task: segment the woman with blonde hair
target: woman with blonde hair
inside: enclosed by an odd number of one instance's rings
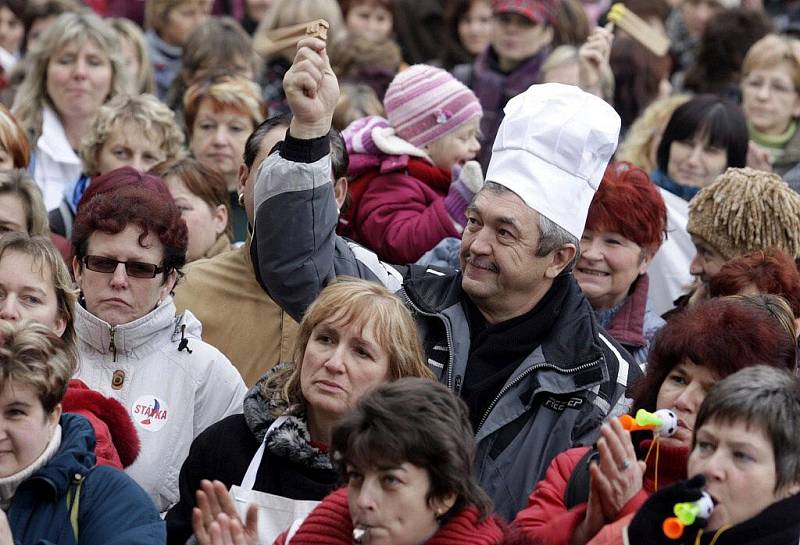
[[[19,89],[12,109],[34,149],[31,172],[44,194],[45,205],[50,209],[58,206],[67,185],[79,178],[82,169],[80,159],[74,150],[79,147],[101,105],[126,89],[126,76],[121,58],[118,35],[110,25],[92,13],[63,13],[28,53],[30,69]]]
[[[151,94],[132,95],[123,94],[115,97],[101,107],[83,139],[79,151],[83,164],[83,174],[65,187],[63,198],[57,207],[49,211],[50,230],[69,239],[78,204],[91,183],[92,178],[124,166],[130,166],[142,172],[146,171],[162,161],[184,156],[184,135],[176,122],[174,113]]]
[[[750,138],[765,155],[760,163],[751,166],[772,170],[782,176],[800,161],[800,132],[797,127],[800,116],[800,40],[786,36],[769,34],[754,44],[748,51],[743,61],[741,82],[742,104],[747,121]]]
[[[360,280],[341,278],[323,290],[304,315],[295,344],[293,363],[274,367],[251,389],[244,403],[244,413],[227,418],[209,428],[194,441],[180,476],[181,502],[167,514],[168,543],[184,543],[193,530],[200,544],[208,543],[207,530],[221,510],[231,516],[239,517],[226,488],[240,484],[231,493],[257,502],[267,494],[273,500],[294,505],[295,500],[319,501],[337,487],[339,480],[327,451],[334,425],[371,387],[405,377],[432,377],[423,358],[414,320],[399,298],[380,285]],[[277,534],[261,535],[261,542],[270,544]],[[246,475],[251,475],[250,483],[242,481]]]
[[[190,87],[184,96],[184,116],[192,155],[206,166],[219,172],[225,179],[230,197],[235,241],[243,241],[247,231],[247,218],[237,191],[238,175],[248,135],[267,117],[267,108],[258,85],[243,77],[231,74],[219,74],[197,82]]]
[[[132,95],[137,95],[143,93],[154,94],[156,90],[153,66],[150,61],[145,36],[140,27],[129,19],[120,17],[106,19],[119,35],[124,67],[127,69],[128,78],[128,92]]]

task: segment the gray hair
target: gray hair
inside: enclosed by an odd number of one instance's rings
[[[800,383],[796,377],[787,371],[763,365],[758,365],[743,369],[727,377],[712,388],[700,408],[695,423],[695,431],[699,430],[703,425],[711,421],[730,424],[740,422],[761,428],[773,447],[776,471],[776,492],[794,484],[800,483],[800,436],[797,432],[800,427]],[[696,447],[696,431],[691,448]]]
[[[565,229],[554,222],[537,211],[539,234],[539,239],[535,254],[538,257],[544,257],[570,244],[575,247],[576,253],[573,259],[568,263],[563,272],[571,272],[580,257],[580,241]],[[491,181],[487,181],[483,187],[488,190],[497,193],[514,192],[502,184]]]

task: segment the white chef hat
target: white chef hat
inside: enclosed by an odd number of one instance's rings
[[[485,180],[498,183],[513,191],[529,206],[580,239],[582,235],[589,207],[607,166],[616,148],[620,129],[620,116],[605,101],[574,86],[554,83],[533,86],[510,100],[504,109],[505,116],[498,130]]]

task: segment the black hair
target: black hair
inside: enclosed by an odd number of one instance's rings
[[[703,135],[708,139],[709,145],[727,150],[727,167],[741,168],[746,166],[746,161],[749,136],[744,114],[738,105],[714,95],[704,94],[693,98],[675,110],[666,127],[657,151],[657,167],[666,174],[668,168],[670,149],[673,142],[691,140],[696,136]]]
[[[243,161],[249,170],[252,168],[262,143],[264,136],[272,130],[278,127],[289,127],[292,117],[290,113],[273,116],[267,119],[261,123],[255,128],[246,141],[243,156]]]

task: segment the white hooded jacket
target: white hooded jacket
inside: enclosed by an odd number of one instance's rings
[[[77,304],[75,320],[80,356],[80,368],[74,377],[82,380],[90,387],[116,399],[125,406],[134,422],[141,441],[141,450],[138,459],[125,471],[148,492],[162,513],[179,500],[178,479],[180,470],[193,439],[209,426],[229,415],[242,412],[243,399],[247,389],[238,371],[220,351],[201,340],[201,323],[188,311],[178,316],[171,298],[167,298],[150,313],[132,322],[112,327]]]

